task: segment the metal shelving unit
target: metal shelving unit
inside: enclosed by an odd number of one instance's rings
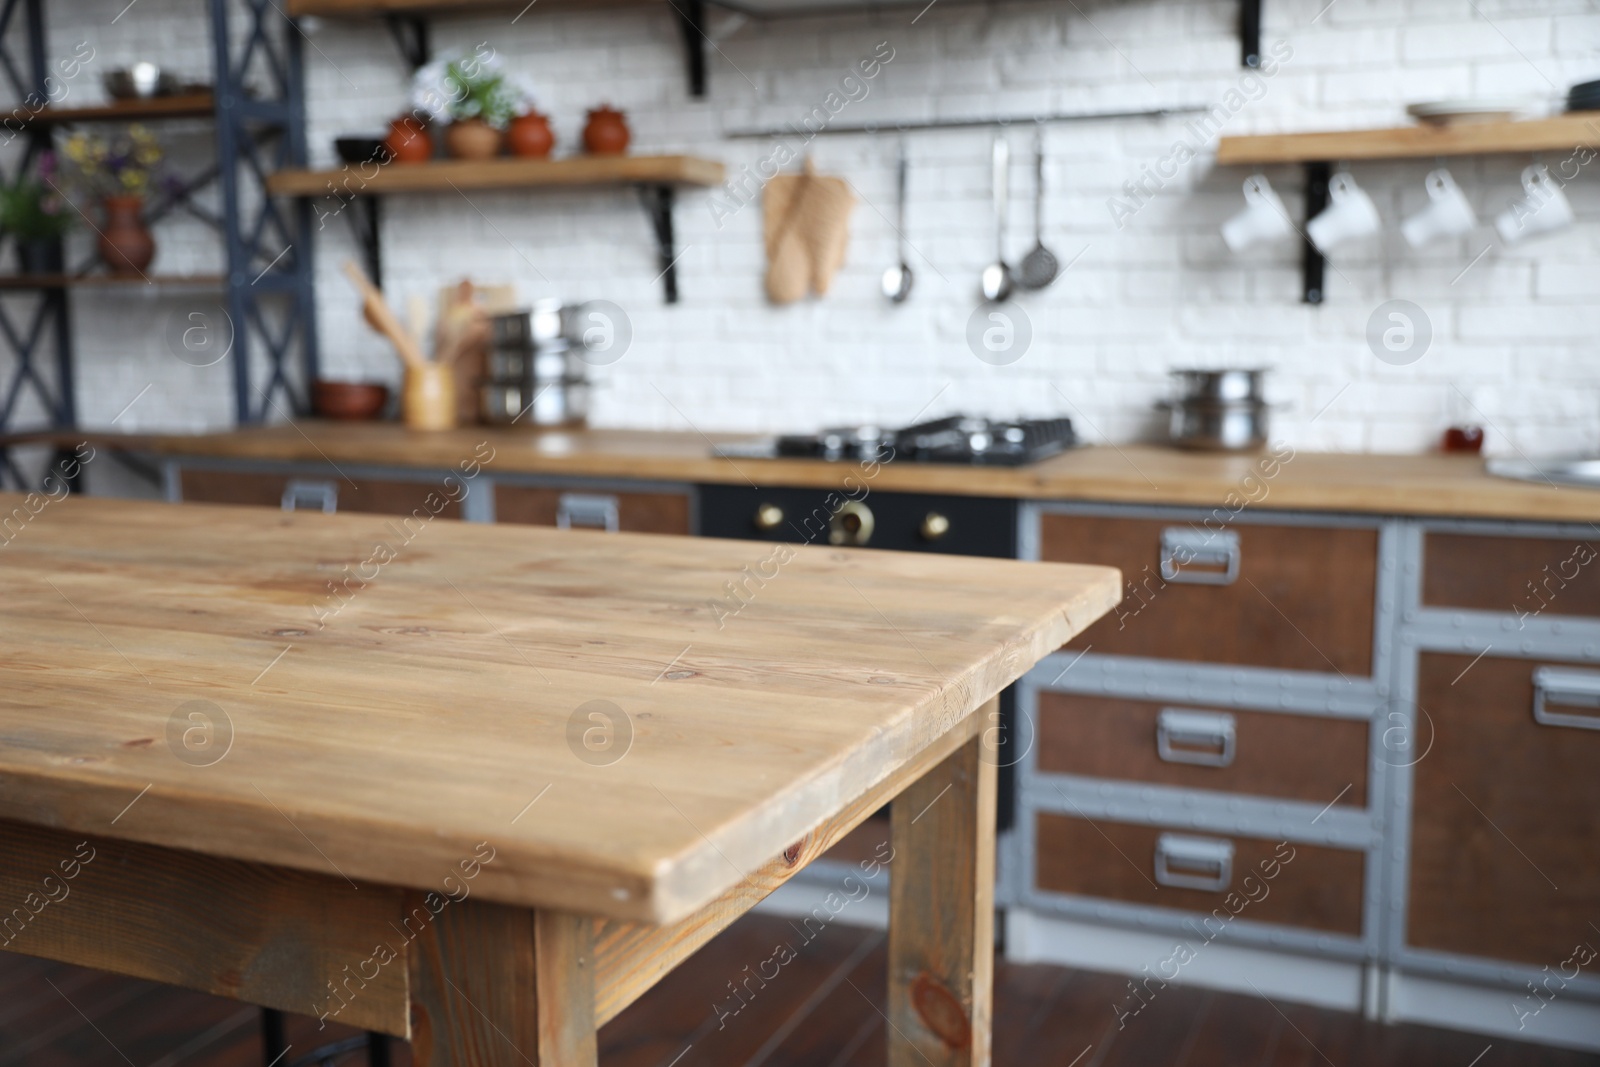
[[[9,181],[29,172],[54,141],[54,129],[74,123],[212,119],[216,133],[216,161],[149,206],[148,223],[184,210],[216,229],[223,242],[227,268],[221,277],[149,277],[151,285],[218,288],[232,322],[235,414],[241,424],[305,411],[305,383],[315,376],[317,364],[310,205],[302,200],[276,200],[266,188],[267,174],[306,165],[301,32],[272,0],[206,0],[212,31],[215,92],[67,110],[45,106],[50,68],[44,0],[0,0],[0,76],[21,102],[0,124],[20,134],[25,148],[15,170],[0,176]],[[70,290],[87,286],[119,287],[133,283],[96,274],[91,260],[59,276],[0,276],[11,304],[0,306],[0,351],[12,357],[0,366],[0,435],[66,429],[75,426]],[[0,448],[0,488],[31,488],[33,481],[6,448]],[[223,209],[220,215],[199,207],[193,196],[215,182],[222,188]]]

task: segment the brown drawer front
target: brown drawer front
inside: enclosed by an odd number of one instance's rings
[[[1234,914],[1239,918],[1357,936],[1361,935],[1364,853],[1298,843],[1287,845],[1265,839],[1232,837],[1042,813],[1037,816],[1037,887],[1042,890],[1206,913]],[[1194,852],[1219,851],[1231,845],[1231,867],[1225,888],[1216,888],[1221,873],[1210,860]]]
[[[281,507],[285,489],[291,481],[326,483],[332,486],[336,495],[336,510],[341,513],[429,516],[456,519],[462,517],[460,500],[450,500],[442,481],[415,482],[367,478],[346,479],[335,474],[329,477],[195,469],[180,469],[181,500],[188,502]],[[459,498],[461,490],[453,480],[452,489]],[[468,492],[484,489],[468,485]]]
[[[627,532],[660,533],[687,535],[690,531],[690,502],[687,494],[674,492],[613,492],[540,488],[500,485],[495,488],[496,522],[557,526],[563,509],[563,497],[580,499],[567,501],[569,524],[575,527],[601,527],[602,501],[614,503],[615,528]]]
[[[1376,529],[1236,524],[1198,547],[1207,530],[1198,523],[1072,515],[1048,514],[1041,517],[1041,559],[1114,566],[1124,571],[1125,601],[1066,647],[1078,649],[1092,645],[1095,652],[1179,660],[1361,675],[1371,674],[1378,539]],[[1173,581],[1162,578],[1164,550],[1177,564]],[[1236,534],[1237,552],[1230,551],[1229,540]]]
[[[1340,807],[1360,808],[1366,804],[1368,723],[1265,712],[1192,707],[1170,703],[1041,691],[1038,720],[1038,766],[1043,771],[1220,791],[1329,805],[1337,796]]]
[[[1522,616],[1541,614],[1600,617],[1600,550],[1592,542],[1575,538],[1538,538],[1430,532],[1425,535],[1422,603],[1429,607],[1470,609]]]
[[[1550,661],[1422,653],[1418,675],[1419,750],[1433,742],[1414,770],[1407,942],[1412,946],[1557,967],[1580,941],[1596,942],[1591,922],[1600,917],[1600,749],[1599,667]],[[1535,719],[1535,695],[1541,697],[1543,723]]]

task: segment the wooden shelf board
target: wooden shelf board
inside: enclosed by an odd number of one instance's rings
[[[1466,155],[1570,150],[1580,146],[1600,146],[1600,112],[1578,112],[1544,119],[1446,126],[1421,125],[1369,130],[1222,137],[1218,145],[1217,164],[1238,165],[1423,158]]]
[[[46,108],[28,116],[21,108],[5,120],[5,124],[19,126],[69,123],[91,121],[147,121],[186,118],[208,118],[214,115],[214,96],[209,92],[137,100],[116,101],[108,104],[76,108]]]
[[[424,164],[389,164],[368,179],[359,165],[321,171],[281,171],[268,177],[267,188],[274,195],[318,196],[336,193],[363,194],[428,192],[624,184],[673,184],[711,186],[723,181],[726,167],[719,162],[691,156],[669,155],[661,156],[577,156],[561,159],[530,159],[504,158],[485,161],[442,160]]]
[[[29,275],[0,275],[0,290],[27,290],[61,288],[122,288],[145,287],[175,288],[180,287],[221,289],[226,279],[221,275],[170,275],[124,276],[102,275],[73,276],[69,275]]]

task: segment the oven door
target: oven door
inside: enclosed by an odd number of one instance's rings
[[[982,497],[873,492],[867,486],[852,496],[841,490],[794,488],[755,489],[745,486],[712,485],[699,487],[699,531],[703,536],[970,555],[1015,558],[1017,545],[1017,503],[1013,500]]]

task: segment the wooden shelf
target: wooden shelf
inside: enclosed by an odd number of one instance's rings
[[[1446,126],[1421,125],[1370,130],[1222,137],[1217,148],[1218,165],[1248,165],[1396,159],[1425,159],[1440,156],[1557,151],[1570,151],[1577,146],[1600,146],[1600,112],[1578,112],[1545,119]]]
[[[96,121],[148,121],[190,118],[211,118],[214,113],[214,98],[211,92],[205,92],[137,100],[116,101],[108,104],[76,108],[46,108],[29,116],[21,108],[3,121],[7,127],[18,127]]]
[[[0,290],[32,290],[66,288],[133,288],[138,287],[222,289],[226,279],[221,275],[159,275],[137,276],[89,275],[83,276],[38,274],[34,275],[12,274],[0,276]]]
[[[723,163],[691,156],[670,155],[662,156],[577,156],[561,159],[530,159],[506,158],[484,161],[444,160],[423,164],[388,164],[370,178],[363,177],[360,166],[320,171],[280,171],[268,177],[267,188],[271,194],[292,196],[363,195],[632,184],[649,186],[670,185],[710,186],[722,183],[726,172]]]

